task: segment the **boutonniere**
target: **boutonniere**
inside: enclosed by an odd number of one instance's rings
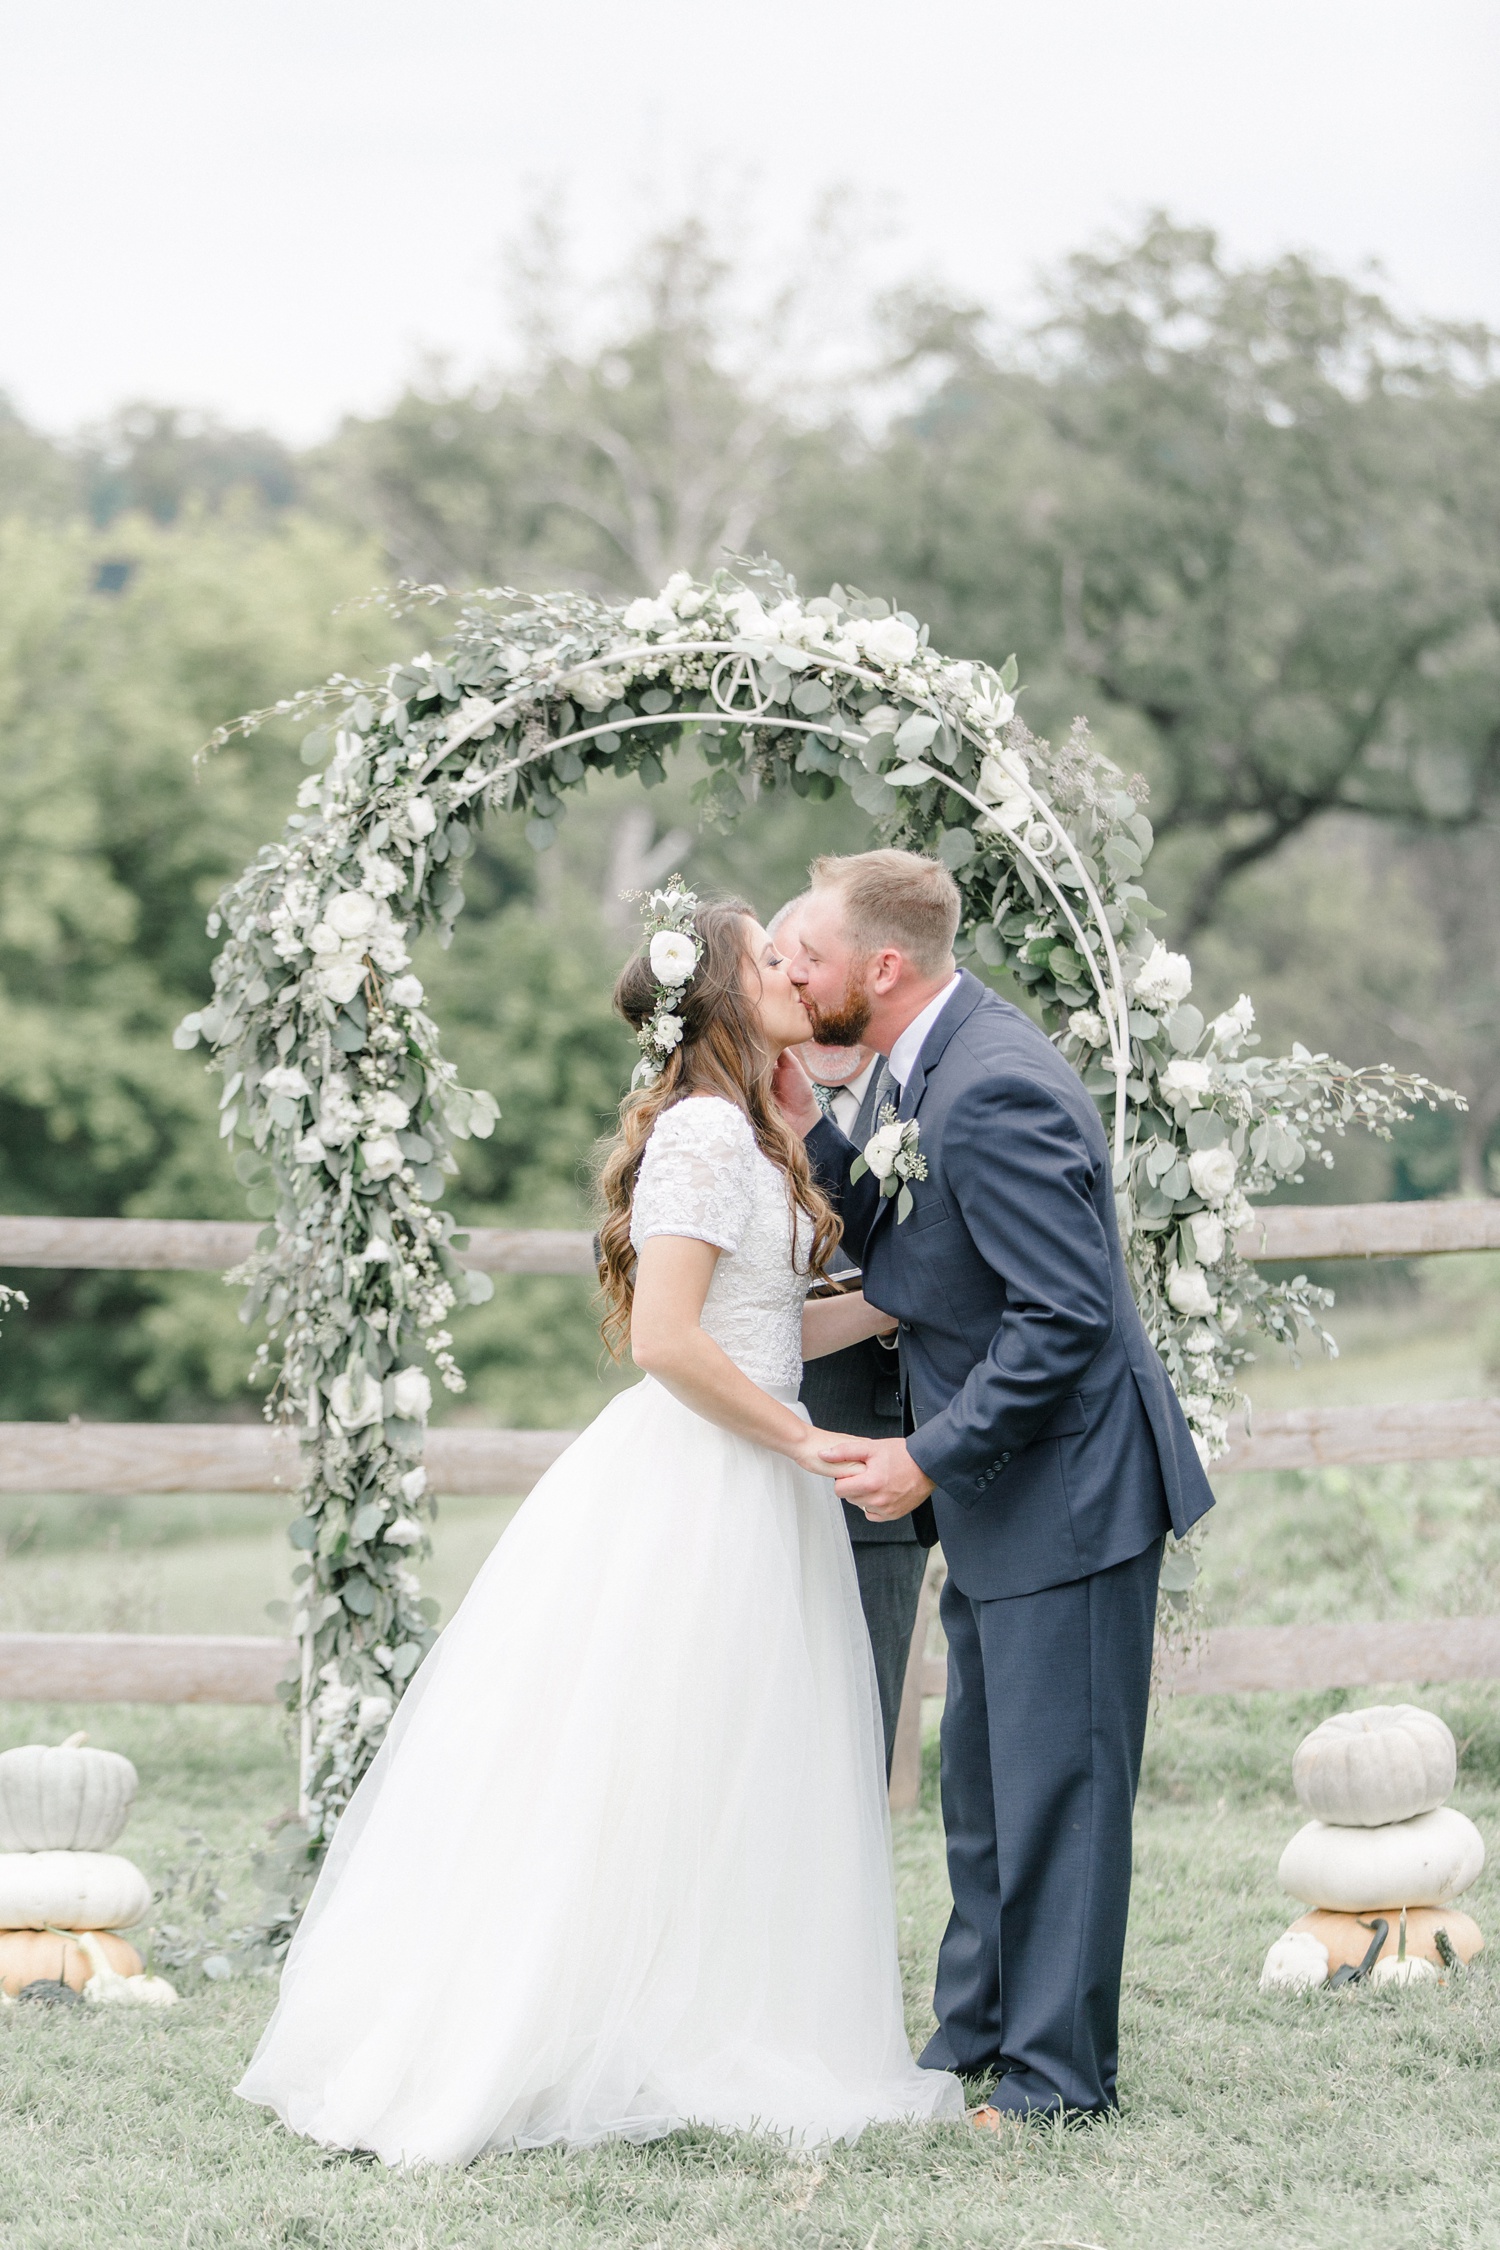
[[[882,1197],[897,1197],[896,1221],[900,1225],[914,1208],[909,1182],[928,1178],[927,1166],[919,1146],[919,1126],[916,1119],[899,1121],[895,1106],[887,1101],[880,1110],[877,1130],[850,1167],[850,1183],[857,1182],[868,1171],[877,1179]]]

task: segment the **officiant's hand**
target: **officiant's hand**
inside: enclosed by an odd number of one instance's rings
[[[904,1439],[845,1438],[823,1449],[823,1460],[835,1465],[836,1490],[839,1498],[859,1508],[870,1521],[894,1522],[914,1512],[934,1490],[933,1483],[912,1459]]]
[[[823,1113],[813,1092],[813,1083],[796,1047],[787,1047],[782,1050],[776,1061],[773,1079],[773,1095],[789,1128],[803,1139],[819,1122]]]

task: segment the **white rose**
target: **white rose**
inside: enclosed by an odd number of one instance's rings
[[[413,1504],[426,1492],[428,1479],[425,1466],[419,1465],[401,1476],[399,1488],[407,1505]]]
[[[1212,1315],[1215,1309],[1215,1301],[1204,1274],[1195,1266],[1184,1267],[1175,1265],[1169,1271],[1167,1292],[1169,1300],[1175,1309],[1187,1315],[1204,1317]]]
[[[1190,1224],[1197,1255],[1202,1264],[1207,1266],[1217,1264],[1223,1255],[1226,1235],[1223,1219],[1214,1213],[1206,1211],[1194,1214]]]
[[[919,644],[917,633],[898,618],[888,617],[869,624],[862,635],[866,657],[890,670],[909,663],[915,655]]]
[[[409,1546],[418,1543],[424,1535],[422,1525],[413,1518],[406,1517],[398,1519],[386,1528],[383,1535],[386,1545]]]
[[[342,955],[324,963],[318,971],[318,979],[322,990],[329,999],[342,1006],[350,1001],[363,983],[365,975],[365,966],[362,956]]]
[[[318,920],[308,934],[308,942],[315,955],[334,956],[341,952],[343,945],[342,939],[326,920]]]
[[[432,1392],[429,1378],[419,1366],[404,1366],[393,1378],[392,1393],[395,1414],[404,1419],[423,1420],[429,1414],[432,1403]]]
[[[1137,975],[1132,988],[1134,997],[1147,1009],[1173,1009],[1188,997],[1192,984],[1191,964],[1186,956],[1170,952],[1157,940],[1150,954]]]
[[[369,1122],[386,1131],[402,1131],[409,1125],[410,1114],[408,1105],[392,1092],[382,1091],[370,1098],[367,1108]]]
[[[424,988],[420,979],[413,975],[404,975],[396,979],[390,986],[389,997],[395,1006],[411,1009],[420,1006],[424,996]]]
[[[414,795],[406,804],[405,817],[412,834],[419,839],[431,835],[436,825],[437,815],[431,800],[424,795]]]
[[[1231,1009],[1222,1013],[1213,1020],[1211,1027],[1212,1036],[1219,1047],[1232,1051],[1238,1046],[1253,1027],[1255,1019],[1253,1003],[1248,995],[1242,994]]]
[[[382,1420],[382,1396],[380,1386],[360,1362],[334,1379],[328,1394],[330,1411],[346,1432],[350,1432]]]
[[[729,596],[725,606],[734,619],[738,635],[747,638],[773,638],[766,615],[757,596],[748,589],[740,589]]]
[[[382,1694],[373,1693],[361,1696],[358,1706],[357,1721],[358,1731],[365,1736],[379,1731],[386,1725],[394,1708],[391,1698]]]
[[[1024,762],[1017,753],[1007,749],[992,750],[986,752],[982,760],[976,793],[990,801],[1020,794],[1024,799],[1028,773]]]
[[[361,861],[365,888],[377,897],[388,897],[401,889],[405,879],[402,869],[394,862],[376,855],[370,855]]]
[[[291,1099],[310,1098],[311,1088],[301,1069],[288,1066],[275,1066],[263,1074],[261,1082],[262,1090],[271,1096],[280,1096]]]
[[[464,698],[448,716],[445,729],[448,746],[453,747],[492,730],[500,707],[483,695]]]
[[[398,1171],[404,1162],[403,1154],[395,1140],[384,1134],[378,1134],[364,1140],[361,1145],[366,1175],[376,1181],[384,1180]]]
[[[361,890],[349,890],[337,894],[327,904],[323,919],[338,935],[341,940],[363,937],[374,927],[378,917],[377,901]]]
[[[631,602],[622,613],[622,623],[628,632],[649,633],[662,630],[676,622],[676,613],[665,601],[643,597]]]
[[[649,951],[650,964],[653,974],[661,984],[678,988],[689,980],[697,964],[698,948],[693,939],[679,932],[667,930],[656,933],[651,939]]]
[[[872,1137],[864,1152],[869,1169],[877,1179],[882,1181],[891,1175],[901,1145],[902,1131],[899,1123],[893,1123],[883,1127]]]
[[[1103,1019],[1097,1011],[1086,1009],[1072,1011],[1068,1019],[1070,1032],[1090,1047],[1097,1048],[1105,1046],[1108,1041],[1108,1029]]]
[[[1170,1103],[1184,1100],[1196,1107],[1211,1088],[1211,1067],[1206,1061],[1175,1057],[1161,1073],[1159,1082],[1162,1094]]]
[[[669,1053],[680,1044],[684,1028],[682,1019],[674,1013],[664,1012],[656,1016],[651,1026],[654,1043],[662,1050]]]
[[[1225,1146],[1195,1151],[1189,1157],[1189,1174],[1193,1189],[1207,1204],[1220,1205],[1233,1189],[1237,1174],[1237,1161],[1231,1149]]]
[[[326,1154],[325,1144],[316,1132],[309,1132],[301,1137],[295,1145],[293,1153],[295,1161],[300,1164],[314,1164],[323,1162]]]

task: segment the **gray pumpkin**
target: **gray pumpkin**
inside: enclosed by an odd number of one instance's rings
[[[120,1754],[84,1747],[86,1737],[79,1733],[57,1747],[31,1745],[0,1754],[0,1853],[68,1850],[105,1852],[125,1827],[137,1787],[137,1773],[131,1762]]]
[[[1456,1747],[1450,1730],[1437,1714],[1411,1705],[1370,1707],[1331,1716],[1304,1739],[1293,1759],[1293,1782],[1299,1801],[1317,1820],[1335,1825],[1371,1828],[1408,1820],[1441,1807],[1455,1784]]]

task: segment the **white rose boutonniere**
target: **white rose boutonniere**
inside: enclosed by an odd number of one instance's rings
[[[882,1197],[897,1197],[896,1223],[903,1223],[914,1205],[909,1182],[928,1178],[926,1159],[920,1154],[918,1122],[914,1119],[899,1121],[894,1105],[888,1102],[881,1109],[877,1129],[851,1167],[850,1180],[855,1183],[868,1172],[878,1180]]]

